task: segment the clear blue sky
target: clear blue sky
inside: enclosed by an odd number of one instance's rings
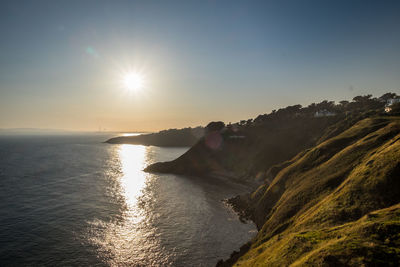
[[[0,128],[26,127],[83,130],[96,130],[100,127],[110,130],[157,130],[168,128],[203,125],[212,120],[234,121],[251,118],[281,107],[299,103],[305,105],[318,101],[350,99],[357,95],[370,93],[377,96],[389,91],[400,93],[400,1],[296,1],[187,1],[32,1],[1,1],[0,14]],[[140,92],[132,93],[121,87],[121,75],[128,71],[140,72],[145,78],[145,86]]]

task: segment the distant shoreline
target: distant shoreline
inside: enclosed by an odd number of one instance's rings
[[[105,141],[105,143],[114,144],[132,144],[149,146],[170,147],[190,147],[197,143],[197,142],[203,135],[203,127],[197,127],[195,128],[171,129],[163,131],[156,133],[142,134],[130,136],[122,136],[111,138]]]

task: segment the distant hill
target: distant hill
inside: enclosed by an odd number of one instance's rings
[[[134,144],[147,145],[166,147],[185,147],[194,145],[204,134],[204,128],[200,127],[192,128],[174,129],[164,130],[157,133],[145,134],[134,136],[124,136],[112,138],[106,141],[106,143],[115,144]]]

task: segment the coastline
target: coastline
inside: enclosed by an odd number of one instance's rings
[[[257,235],[260,230],[252,219],[250,214],[248,212],[249,203],[244,198],[247,194],[245,195],[238,195],[228,199],[223,200],[237,215],[239,220],[243,223],[251,223],[255,225],[257,229]],[[228,267],[232,266],[242,256],[250,250],[252,242],[252,239],[243,244],[239,249],[239,251],[234,250],[227,259],[221,259],[216,263],[216,267]]]

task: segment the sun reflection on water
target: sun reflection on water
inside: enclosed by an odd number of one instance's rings
[[[137,204],[137,198],[140,194],[145,184],[146,174],[142,171],[145,166],[146,147],[138,145],[121,145],[119,151],[119,156],[121,164],[121,169],[123,175],[121,179],[121,185],[126,201],[126,203],[130,209],[134,208]]]
[[[153,248],[158,246],[155,234],[150,228],[146,226],[146,213],[143,207],[143,196],[147,180],[151,175],[143,172],[144,167],[149,163],[148,147],[137,145],[119,145],[114,152],[114,159],[119,160],[114,163],[117,167],[118,171],[110,175],[110,179],[116,183],[113,194],[120,195],[124,203],[124,209],[119,220],[109,221],[103,221],[97,220],[89,223],[93,226],[91,228],[90,238],[92,242],[98,249],[100,257],[110,265],[135,265],[143,261],[145,256]]]
[[[141,133],[123,133],[122,136],[124,137],[137,136],[143,134]]]
[[[239,188],[233,190],[230,185],[184,178],[172,175],[161,175],[145,173],[143,169],[148,165],[157,161],[164,161],[174,159],[186,152],[185,148],[179,149],[165,149],[136,145],[115,145],[104,147],[108,154],[103,173],[98,177],[101,187],[97,207],[98,212],[95,217],[87,220],[87,229],[81,241],[85,244],[90,243],[90,248],[105,266],[197,266],[212,265],[223,255],[235,249],[237,244],[250,238],[246,230],[254,228],[245,226],[237,220],[231,220],[235,215],[226,209],[221,200],[234,192],[239,193]]]

